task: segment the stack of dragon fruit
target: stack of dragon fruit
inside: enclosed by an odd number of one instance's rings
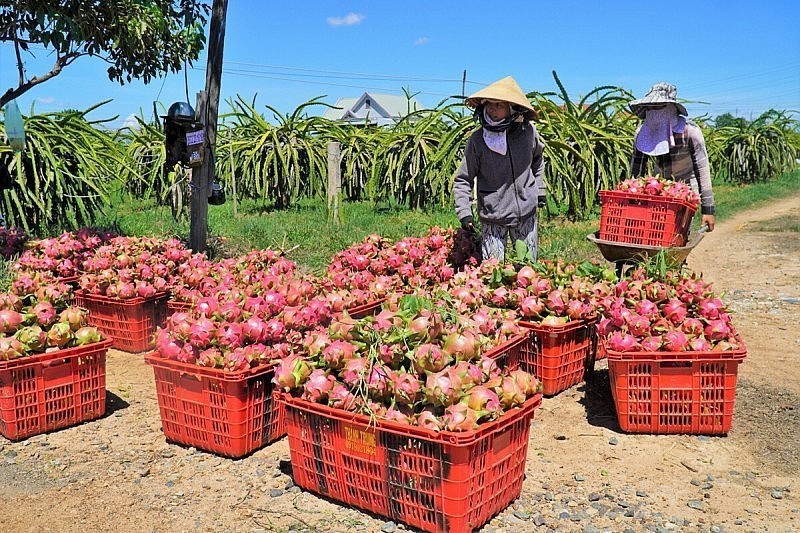
[[[696,208],[700,203],[700,196],[685,182],[669,180],[664,178],[659,175],[651,176],[629,178],[618,183],[616,190],[633,194],[641,194],[654,197],[661,197],[685,201]]]
[[[446,292],[428,298],[420,295],[406,295],[386,306],[379,314],[355,320],[345,316],[333,321],[328,328],[310,331],[303,338],[301,351],[281,360],[275,370],[274,383],[285,391],[309,401],[320,403],[336,408],[437,431],[468,431],[476,429],[480,423],[498,418],[507,410],[520,407],[540,389],[534,376],[520,370],[510,371],[500,369],[490,354],[492,349],[523,333],[512,310],[487,309],[467,314],[453,306]]]
[[[744,345],[733,325],[731,317],[723,301],[713,292],[711,284],[698,276],[670,271],[663,280],[652,279],[642,267],[631,272],[630,276],[616,284],[614,293],[597,301],[603,315],[598,324],[598,332],[607,347],[616,352],[700,352],[740,350]]]
[[[344,311],[345,300],[338,294],[322,292],[318,278],[298,272],[295,264],[271,250],[261,250],[239,259],[210,264],[202,257],[194,256],[180,271],[176,292],[185,301],[192,302],[188,310],[175,312],[169,317],[165,328],[156,331],[155,345],[162,357],[205,367],[237,371],[278,360],[298,350],[305,331],[328,324],[333,316]]]
[[[95,248],[94,253],[83,261],[82,273],[79,278],[79,285],[86,294],[97,295],[126,300],[138,297],[147,298],[166,293],[170,290],[173,278],[181,264],[186,263],[192,254],[178,239],[172,238],[166,240],[147,237],[120,237],[111,238]]]
[[[75,231],[65,232],[57,237],[45,238],[28,242],[25,250],[15,262],[12,267],[17,276],[32,275],[37,272],[48,272],[61,279],[74,280],[82,273],[85,260],[93,255],[96,249],[115,236],[111,233],[84,227]]]
[[[171,296],[174,301],[191,306],[195,305],[203,296],[216,297],[220,292],[225,293],[234,282],[246,287],[255,283],[271,283],[275,276],[294,273],[296,264],[272,249],[251,251],[243,257],[223,259],[219,261],[211,261],[203,254],[194,254],[184,263],[180,264],[171,284]]]
[[[562,260],[546,261],[523,265],[517,269],[510,264],[501,264],[492,258],[475,267],[468,267],[456,274],[447,286],[447,290],[455,301],[458,309],[465,311],[488,307],[516,310],[521,320],[549,325],[557,325],[576,320],[590,321],[596,318],[596,300],[612,293],[613,287],[611,282],[617,276],[597,262],[587,261],[572,264]]]
[[[453,230],[434,227],[423,237],[407,237],[393,243],[387,239],[376,235],[369,235],[364,240],[333,256],[323,280],[325,292],[340,293],[346,300],[347,308],[384,298],[392,292],[402,292],[408,289],[435,287],[453,277],[455,270],[451,260],[455,250],[457,233]]]
[[[88,325],[88,314],[85,309],[70,305],[71,295],[71,287],[55,278],[47,272],[41,272],[30,276],[25,276],[14,281],[9,292],[0,294],[0,361],[6,361],[53,351],[100,342],[104,337],[96,328]]]

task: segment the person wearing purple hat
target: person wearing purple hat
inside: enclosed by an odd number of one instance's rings
[[[532,258],[536,261],[538,252],[538,209],[545,204],[545,194],[543,150],[545,146],[532,122],[537,114],[527,97],[513,78],[509,76],[497,81],[466,98],[466,105],[474,109],[474,118],[482,125],[468,137],[461,163],[455,174],[453,185],[456,213],[464,230],[475,232],[472,202],[473,190],[477,191],[477,212],[481,225],[481,254],[483,259],[494,258],[504,262],[507,241],[524,241]]]
[[[701,224],[706,224],[709,231],[713,231],[715,220],[714,214],[715,208],[710,169],[704,136],[699,126],[687,119],[688,113],[685,107],[676,100],[677,90],[675,86],[665,82],[659,82],[652,86],[645,97],[630,102],[630,109],[644,121],[635,132],[634,147],[631,163],[631,174],[635,177],[648,175],[648,161],[652,159],[655,168],[653,174],[659,174],[665,178],[689,183],[701,196]]]

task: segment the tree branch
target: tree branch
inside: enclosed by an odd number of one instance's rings
[[[16,38],[14,41],[14,45],[17,62],[17,64],[19,75],[19,83],[21,86],[24,82],[24,73],[19,46],[19,42]]]
[[[85,54],[77,52],[71,52],[57,58],[52,69],[48,72],[40,76],[36,76],[25,82],[21,70],[21,62],[19,63],[20,73],[20,82],[18,87],[14,88],[9,88],[0,98],[0,107],[34,87],[60,74],[63,68],[71,63],[80,56]]]

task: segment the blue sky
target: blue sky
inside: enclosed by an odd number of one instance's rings
[[[314,97],[325,95],[324,101],[334,105],[338,98],[358,96],[364,91],[402,95],[404,86],[425,106],[433,107],[448,96],[461,94],[464,70],[467,95],[500,78],[513,75],[525,91],[555,91],[554,69],[574,100],[602,84],[622,87],[641,97],[657,80],[677,84],[679,97],[690,101],[687,106],[691,116],[726,113],[752,118],[769,108],[800,111],[800,2],[791,0],[662,2],[614,1],[503,2],[388,0],[300,1],[229,0],[220,106],[223,113],[228,107],[225,101],[239,95],[250,101],[257,95],[256,104],[270,118],[265,103],[286,113]],[[137,82],[124,86],[108,81],[102,60],[84,57],[54,78],[17,99],[25,115],[33,103],[37,113],[70,108],[84,109],[105,99],[114,99],[90,115],[94,118],[120,117],[113,125],[121,125],[129,115],[143,112],[150,117],[155,99],[167,107],[174,101],[187,99],[183,73],[171,74],[147,85]],[[16,84],[18,76],[12,46],[0,44],[0,90]],[[205,88],[205,55],[188,70],[188,94],[193,105],[197,91]],[[43,49],[37,49],[36,58],[24,57],[28,76],[40,75],[52,62]]]

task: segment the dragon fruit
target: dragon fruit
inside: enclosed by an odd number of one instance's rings
[[[710,320],[705,327],[704,332],[706,338],[712,341],[719,341],[726,340],[731,335],[731,331],[726,321],[722,319],[717,319],[713,320]]]
[[[470,389],[462,400],[472,409],[480,413],[484,413],[491,418],[497,418],[502,412],[502,407],[498,396],[496,392],[482,385],[478,385]]]
[[[316,369],[311,372],[308,379],[303,385],[303,392],[302,397],[307,400],[318,403],[327,403],[330,391],[332,391],[336,381],[334,376],[329,374],[324,369]]]
[[[461,397],[463,393],[462,388],[462,383],[458,375],[451,366],[439,372],[428,374],[424,390],[427,401],[434,406],[445,407],[449,406],[457,402]]]
[[[469,431],[478,428],[479,413],[464,403],[457,403],[446,407],[443,422],[446,430],[451,431]]]
[[[416,417],[416,422],[417,426],[437,432],[442,429],[442,422],[430,409],[423,409]]]
[[[664,315],[674,326],[680,326],[687,316],[687,309],[685,304],[681,300],[674,298],[670,298],[662,309]]]
[[[394,399],[397,404],[410,406],[414,405],[421,395],[421,391],[422,385],[419,380],[415,375],[405,372],[397,372],[393,378],[393,395]]]
[[[671,330],[663,335],[663,345],[665,350],[672,352],[678,352],[683,351],[689,346],[689,341],[685,333],[679,330]]]
[[[629,334],[619,331],[614,331],[608,338],[608,345],[611,350],[619,352],[628,352],[639,351],[641,347],[636,338]]]
[[[312,370],[308,362],[303,358],[297,355],[293,355],[283,359],[276,367],[273,382],[285,391],[288,392],[301,387],[308,379],[311,374]]]
[[[525,392],[516,379],[510,376],[505,376],[501,378],[500,385],[494,389],[499,399],[503,409],[509,409],[521,406],[526,400],[526,396]]]

